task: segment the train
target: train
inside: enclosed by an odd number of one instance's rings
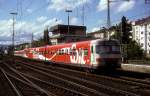
[[[37,59],[47,61],[54,62],[62,64],[76,66],[91,69],[98,69],[102,67],[111,68],[120,68],[121,62],[121,51],[119,42],[116,40],[98,39],[94,40],[91,40],[76,42],[62,44],[54,45],[48,45],[39,47],[31,48],[26,48],[22,50],[15,51],[14,54],[14,55],[32,59]]]

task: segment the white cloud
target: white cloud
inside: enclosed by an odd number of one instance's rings
[[[50,27],[55,25],[58,24],[62,24],[62,20],[58,20],[55,18],[51,18],[53,19],[47,20],[44,22],[40,23],[25,21],[19,22],[18,20],[15,25],[15,42],[30,42],[31,40],[31,35],[33,31],[33,33],[35,38],[33,39],[35,39],[39,38],[43,36],[43,32],[45,27],[48,26]],[[12,19],[8,20],[0,20],[0,44],[10,44],[12,43],[11,39],[12,41]]]
[[[6,36],[10,36],[10,31],[12,30],[10,30],[12,23],[12,19],[8,19],[10,20],[1,20],[0,23],[0,27],[1,25],[0,30],[0,36],[3,36],[1,37]],[[8,35],[8,33],[9,33],[9,34]]]
[[[102,11],[107,9],[107,0],[100,0],[98,5],[97,8],[98,11]]]
[[[93,32],[100,30],[100,27],[95,27],[90,31]]]
[[[131,0],[127,2],[123,2],[118,8],[117,12],[125,12],[133,8],[135,4],[135,1],[133,0]]]
[[[32,9],[28,9],[26,10],[28,13],[32,13],[34,11]]]
[[[43,25],[46,26],[50,26],[48,27],[53,26],[58,24],[62,24],[63,23],[62,20],[58,20],[57,18],[53,18],[51,19],[46,21]]]
[[[79,18],[73,17],[72,17],[70,21],[70,24],[73,25],[78,25],[79,24],[78,19]]]
[[[47,21],[47,17],[45,16],[41,16],[37,18],[37,21],[40,22],[40,23],[45,21],[46,19]]]
[[[51,0],[50,2],[50,6],[49,4],[48,9],[53,9],[57,11],[68,9],[73,9],[77,7],[86,3],[89,3],[91,1],[89,0]]]

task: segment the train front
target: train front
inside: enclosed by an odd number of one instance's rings
[[[121,50],[119,42],[116,40],[101,40],[103,41],[98,41],[96,45],[95,44],[96,54],[97,54],[96,59],[98,66],[102,67],[100,66],[102,66],[106,68],[120,68],[121,66]]]

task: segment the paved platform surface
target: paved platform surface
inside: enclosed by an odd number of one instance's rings
[[[137,64],[121,64],[121,67],[123,70],[132,71],[146,73],[150,73],[150,64],[146,65],[147,64],[139,64],[141,65]]]

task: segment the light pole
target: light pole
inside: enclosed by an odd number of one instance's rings
[[[11,12],[13,13],[9,13],[13,16],[13,26],[12,24],[13,28],[12,39],[12,54],[13,58],[12,56],[13,61],[11,62],[15,63],[14,56],[14,42],[15,30],[15,24],[14,19],[15,21],[15,15],[17,15],[17,12]]]
[[[66,11],[68,14],[68,36],[69,34],[69,13],[71,13],[73,11],[68,9]]]

